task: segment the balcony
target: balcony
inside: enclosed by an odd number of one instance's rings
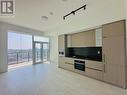
[[[20,64],[25,62],[29,62],[32,61],[32,51],[24,51],[22,52],[14,52],[8,53],[8,65],[19,64],[20,62]],[[39,55],[38,54],[38,56],[39,56]]]
[[[31,50],[29,51],[21,51],[21,50],[17,52],[16,49],[14,53],[14,51],[12,52],[13,51],[9,52],[8,53],[8,68],[10,69],[24,66],[29,65],[33,64],[32,63],[32,51]],[[39,56],[39,55],[38,54],[38,56]]]
[[[30,65],[33,63],[32,50],[9,50],[8,53],[8,68],[11,69],[9,68],[14,68],[23,66]],[[48,59],[47,55],[48,57],[47,52],[47,50],[44,50],[43,53],[43,62],[45,63],[49,63]],[[41,60],[41,53],[38,51],[36,51],[35,57],[36,55],[36,60],[39,61]]]

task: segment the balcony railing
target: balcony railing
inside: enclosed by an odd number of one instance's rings
[[[8,63],[9,65],[13,64],[17,64],[25,62],[29,62],[32,61],[32,51],[26,51],[24,52],[16,52],[8,53]]]
[[[26,62],[30,63],[28,62],[32,61],[33,57],[32,56],[32,51],[21,51],[19,52],[9,52],[8,55],[8,65],[15,64],[17,64]],[[43,61],[48,61],[48,50],[44,50],[43,53],[42,57],[43,55]],[[35,55],[36,57],[36,61],[42,60],[41,59],[41,53],[38,51],[37,50]]]

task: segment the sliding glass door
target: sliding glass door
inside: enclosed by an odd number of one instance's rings
[[[39,63],[47,62],[49,58],[49,44],[46,42],[36,42],[35,40],[34,45],[34,49],[33,47],[34,54],[33,52],[34,56],[33,54],[34,58],[33,57],[34,60],[34,64]]]
[[[43,62],[45,62],[49,61],[49,43],[45,42],[46,43],[43,43],[42,47],[43,45]]]
[[[42,37],[34,36],[33,43],[33,62],[34,64],[39,63],[45,63],[49,62],[49,38],[45,37]]]
[[[43,58],[42,53],[43,55],[43,50],[42,43],[40,42],[34,42],[34,63],[39,63],[43,62]]]

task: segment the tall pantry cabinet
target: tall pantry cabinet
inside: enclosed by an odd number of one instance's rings
[[[103,46],[102,44],[103,52],[103,60],[105,65],[104,68],[104,76],[103,74],[104,81],[118,86],[124,88],[126,87],[126,79],[125,75],[126,77],[125,66],[126,68],[125,57],[126,52],[125,45],[125,21],[123,20],[124,21],[120,21],[104,25],[103,25],[102,29],[103,27]]]

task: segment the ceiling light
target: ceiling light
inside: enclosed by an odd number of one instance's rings
[[[69,1],[67,0],[61,0],[64,2]]]
[[[55,14],[53,12],[49,12],[50,16],[51,15]]]
[[[48,19],[48,17],[46,16],[41,16],[41,20],[43,21],[47,21]]]
[[[72,14],[75,15],[76,12],[82,9],[86,10],[86,4],[77,9],[71,12],[64,16],[63,15],[63,20],[66,20],[64,19]]]

